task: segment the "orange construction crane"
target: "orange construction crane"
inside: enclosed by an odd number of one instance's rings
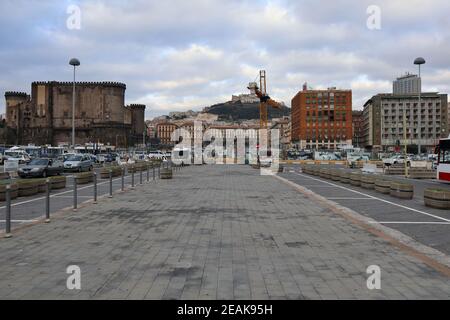
[[[249,90],[257,95],[260,100],[260,129],[267,129],[268,120],[268,116],[267,105],[268,105],[274,108],[281,109],[282,105],[274,100],[270,98],[271,97],[267,94],[266,81],[266,74],[265,70],[260,70],[260,86],[257,85],[256,82],[250,83],[248,87]]]

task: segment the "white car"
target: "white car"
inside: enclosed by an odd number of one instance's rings
[[[20,165],[21,164],[27,163],[31,160],[29,156],[25,151],[21,150],[6,150],[5,153],[5,160],[7,160],[18,161]]]
[[[388,166],[398,164],[404,164],[405,162],[405,156],[403,155],[394,155],[396,156],[391,156],[393,157],[383,159],[383,161],[384,165]],[[406,157],[407,165],[410,165],[411,159],[408,157]]]
[[[164,155],[161,151],[151,151],[148,155],[149,158],[152,159],[161,159],[165,156]]]

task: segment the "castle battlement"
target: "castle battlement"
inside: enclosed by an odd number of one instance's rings
[[[125,89],[126,89],[126,84],[118,82],[115,82],[105,81],[103,82],[75,82],[76,87],[77,86],[92,86],[113,87],[119,87]],[[66,86],[72,86],[74,82],[63,81],[65,82],[55,81],[36,81],[31,83],[33,84],[31,85],[47,85]]]
[[[135,109],[145,109],[146,107],[146,105],[142,104],[131,104],[125,107],[128,107],[126,108]]]
[[[27,98],[28,94],[24,92],[8,91],[6,92],[5,93],[5,98],[12,97],[16,97]]]

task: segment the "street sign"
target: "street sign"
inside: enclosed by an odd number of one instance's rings
[[[5,160],[4,163],[4,172],[17,172],[19,167],[19,161],[17,160]]]

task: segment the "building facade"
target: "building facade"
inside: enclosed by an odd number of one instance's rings
[[[170,147],[174,146],[176,142],[172,141],[171,142],[171,137],[172,133],[179,127],[177,125],[171,122],[167,121],[163,121],[156,124],[156,133],[157,137],[160,141],[160,144],[165,146]]]
[[[393,82],[393,94],[396,95],[403,95],[414,94],[418,95],[421,89],[421,79],[416,75],[411,74],[407,73],[406,75],[399,77],[395,80]]]
[[[120,147],[126,147],[131,146],[142,141],[142,137],[145,130],[145,105],[133,104],[125,107],[124,102],[126,84],[111,82],[78,82],[76,86],[75,125],[75,144],[100,143],[114,145]],[[19,92],[5,92],[6,106],[6,121],[8,129],[12,132],[13,137],[9,143],[14,144],[34,144],[38,145],[49,144],[56,145],[71,144],[72,126],[72,82],[33,82],[31,88],[31,95]]]
[[[291,102],[291,109],[292,141],[296,143],[300,149],[336,149],[338,145],[345,144],[352,144],[352,90],[338,90],[335,88],[330,88],[326,90],[308,90],[305,86],[302,91],[298,92]]]
[[[352,142],[353,140],[353,145],[357,147],[361,147],[363,139],[363,128],[364,120],[363,111],[352,111],[352,127],[353,135]]]
[[[447,94],[429,93],[421,93],[421,105],[419,108],[418,95],[412,95],[379,94],[369,99],[364,105],[363,118],[363,144],[367,149],[378,150],[393,151],[406,144],[410,147],[412,153],[418,151],[413,149],[420,144],[423,149],[421,152],[428,151],[432,152],[440,137],[448,137],[448,101]],[[404,136],[406,133],[406,141]],[[406,120],[406,127],[404,123]]]

